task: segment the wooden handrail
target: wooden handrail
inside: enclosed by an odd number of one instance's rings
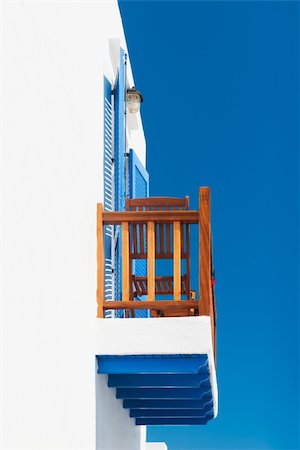
[[[178,300],[180,301],[172,300],[158,300],[154,301],[148,300],[146,301],[106,301],[104,304],[104,309],[128,309],[132,310],[139,309],[164,310],[172,310],[173,308],[178,309],[192,309],[190,308],[198,309],[198,300]]]
[[[164,222],[162,223],[178,221],[182,223],[193,224],[197,224],[199,220],[199,212],[194,210],[179,210],[165,211],[159,210],[161,211],[126,211],[122,212],[118,211],[112,212],[103,212],[103,222],[105,225],[108,224],[117,225],[123,222],[142,223],[146,223],[149,221],[154,221],[157,223]]]

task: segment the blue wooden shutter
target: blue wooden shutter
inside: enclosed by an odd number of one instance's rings
[[[126,88],[125,83],[125,54],[123,49],[120,49],[120,61],[114,93],[114,106],[115,110],[114,115],[115,120],[114,123],[115,127],[114,132],[115,146],[114,144],[115,180],[115,209],[120,211],[125,209],[125,131],[125,92]]]
[[[140,161],[134,150],[130,149],[129,158],[129,170],[130,174],[129,181],[129,194],[130,198],[140,198],[149,196],[149,175],[148,173]]]
[[[129,158],[129,192],[130,198],[134,198],[149,197],[149,175],[137,156],[134,150],[130,149]],[[147,276],[147,260],[134,260],[133,263],[133,273],[138,276]],[[149,310],[136,310],[135,317],[142,318],[149,317]],[[142,297],[138,300],[143,300],[147,298]],[[146,229],[144,235],[146,240]],[[143,224],[138,226],[144,226]]]
[[[121,211],[125,209],[125,125],[125,93],[126,89],[125,70],[125,53],[123,49],[120,49],[120,57],[119,68],[114,90],[114,204],[115,210]],[[115,227],[114,244],[114,269],[115,274],[114,279],[114,292],[115,300],[121,300],[122,294],[121,290],[122,286],[121,271],[121,253],[122,251],[121,244],[120,226]],[[121,310],[119,311],[115,311],[115,317],[123,317],[124,312]]]
[[[113,183],[112,166],[112,106],[111,85],[105,76],[104,78],[104,154],[103,169],[104,191],[104,210],[109,211],[113,211],[113,198],[112,187]],[[110,225],[104,225],[104,242],[105,274],[104,272],[105,279],[104,288],[105,300],[112,300],[112,290],[113,286],[112,277],[112,239],[113,227]],[[106,311],[106,316],[112,315],[112,311]]]

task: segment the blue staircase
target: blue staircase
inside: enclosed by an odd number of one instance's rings
[[[134,418],[137,425],[204,425],[214,417],[214,408],[209,373],[208,358],[206,354],[173,354],[169,355],[98,355],[98,374],[108,374],[108,386],[116,389],[116,397],[123,400],[123,407],[129,409],[130,417]]]

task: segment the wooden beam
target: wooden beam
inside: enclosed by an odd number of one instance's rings
[[[183,223],[198,224],[199,218],[199,212],[192,210],[158,210],[160,211],[155,210],[151,211],[150,210],[146,211],[127,211],[103,212],[103,224],[112,224],[117,225],[124,221],[128,221],[132,223],[146,223],[149,221],[154,221],[157,223],[171,223],[174,221],[180,221]]]
[[[199,264],[200,268],[199,279],[199,289],[200,295],[199,302],[199,307],[200,315],[205,315],[210,316],[211,313],[212,299],[211,270],[211,239],[210,216],[210,189],[207,187],[202,187],[199,191],[199,208],[200,212],[199,219],[199,239],[200,243],[199,248]]]
[[[155,301],[155,224],[152,220],[147,223],[147,252],[148,256],[147,258],[148,274],[147,272],[148,280],[148,301]]]
[[[97,205],[97,306],[98,304],[97,313],[97,318],[104,318],[103,312],[104,298],[104,244],[103,237],[104,239],[103,232],[103,207],[101,203]]]
[[[173,221],[173,251],[174,255],[173,260],[173,268],[174,286],[173,284],[174,290],[174,301],[181,300],[181,225],[180,221]]]
[[[125,302],[111,301],[106,301],[104,305],[104,309],[140,309],[163,310],[167,310],[194,309],[198,309],[198,300],[184,300],[178,301],[170,300],[161,300],[151,301],[147,301],[129,301]]]
[[[122,301],[129,301],[130,295],[129,269],[129,223],[127,222],[122,222]]]

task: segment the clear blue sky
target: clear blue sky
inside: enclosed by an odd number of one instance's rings
[[[298,307],[299,193],[299,170],[297,133],[299,89],[297,85],[299,54],[298,42],[299,2],[150,2],[122,1],[120,6],[137,87],[144,95],[142,113],[147,143],[147,164],[150,175],[150,195],[191,196],[192,206],[197,206],[197,186],[208,185],[212,188],[214,247],[214,259],[217,283],[216,291],[218,320],[218,355],[219,417],[204,427],[148,427],[148,441],[166,441],[170,450],[219,449],[299,449],[299,353],[297,347]],[[197,273],[194,269],[193,284],[197,283]]]

